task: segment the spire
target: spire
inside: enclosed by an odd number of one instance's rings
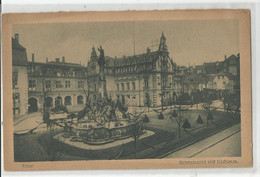
[[[162,38],[166,40],[165,35],[164,37],[164,32],[162,30],[162,33],[161,40]]]
[[[162,35],[160,39],[159,49],[158,50],[159,52],[163,52],[168,53],[168,49],[166,43],[166,37],[165,37],[163,32],[162,31]]]
[[[96,53],[94,45],[92,48],[91,57],[92,58],[97,58],[97,54]]]

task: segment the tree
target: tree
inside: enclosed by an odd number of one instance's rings
[[[43,115],[42,113],[43,117],[43,122],[47,124],[47,131],[50,128],[52,128],[52,121],[50,119],[50,113],[46,106],[46,100],[48,93],[49,95],[50,90],[46,88],[46,81],[44,75],[45,77],[46,72],[42,72],[45,73],[42,76],[42,85],[43,101]]]
[[[137,143],[137,142],[141,135],[143,130],[143,125],[141,120],[140,122],[138,117],[140,116],[136,117],[134,117],[135,123],[133,126],[132,133],[131,133],[133,138],[134,146],[135,155],[136,157]]]
[[[179,115],[177,114],[176,110],[175,110],[171,112],[171,116],[176,117]]]
[[[237,93],[232,94],[230,93],[225,92],[224,94],[223,105],[224,103],[224,108],[227,113],[235,113],[231,115],[235,115],[239,117],[240,117],[240,109],[241,105],[240,100],[240,94],[239,92]]]
[[[190,105],[190,106],[185,108],[181,106],[175,106],[175,108],[176,110],[172,111],[171,114],[170,119],[174,120],[173,119],[174,117],[176,121],[178,126],[178,137],[180,140],[181,136],[181,125],[182,125],[184,121],[183,122],[183,117],[182,113],[186,111],[192,107],[194,105]],[[178,115],[176,111],[177,109],[178,111]]]
[[[199,124],[203,124],[203,121],[200,114],[197,119],[197,123]]]
[[[207,116],[207,120],[213,121],[211,120],[213,120],[213,116],[211,112],[209,112]]]
[[[202,105],[204,109],[208,113],[207,116],[207,127],[208,129],[209,121],[213,122],[211,121],[213,121],[213,117],[212,112],[218,109],[219,108],[221,107],[217,107],[213,106],[212,101],[209,101],[203,104]]]
[[[144,123],[146,123],[150,122],[149,118],[148,118],[147,114],[145,114],[143,120]]]
[[[149,108],[151,105],[151,101],[148,93],[145,93],[145,100],[144,105],[148,108],[148,112],[149,112]]]

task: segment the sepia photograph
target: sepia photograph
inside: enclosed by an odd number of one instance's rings
[[[239,57],[246,50],[241,47],[241,25],[239,19],[234,18],[206,19],[150,19],[114,20],[107,20],[68,22],[14,23],[10,25],[11,63],[11,91],[12,97],[8,101],[11,105],[8,120],[11,126],[13,162],[69,162],[78,161],[83,162],[94,161],[98,164],[102,160],[125,162],[123,160],[147,160],[152,159],[175,160],[179,166],[200,165],[239,165],[239,159],[243,157],[242,148],[243,143],[241,129],[251,132],[250,121],[244,119],[251,119],[250,107],[243,108],[242,97],[250,102],[251,98],[250,91],[243,95],[241,89],[243,80],[250,80],[241,68],[243,63],[250,63],[250,58]],[[251,150],[247,147],[249,162]],[[247,86],[247,90],[251,88],[250,82]],[[243,121],[250,123],[243,125]],[[242,116],[242,112],[247,115]]]

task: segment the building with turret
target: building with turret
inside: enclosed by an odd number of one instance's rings
[[[163,103],[164,104],[172,100],[175,94],[173,87],[173,80],[176,68],[176,65],[170,57],[169,54],[166,42],[166,36],[162,33],[158,50],[152,52],[148,47],[145,53],[131,56],[125,56],[121,58],[114,58],[107,56],[104,57],[104,63],[100,64],[100,57],[97,55],[94,46],[92,49],[91,58],[88,64],[88,82],[90,98],[95,99],[104,96],[103,91],[108,98],[121,100],[120,101],[124,104],[131,106],[159,106]]]

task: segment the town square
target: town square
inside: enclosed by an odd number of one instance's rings
[[[192,21],[114,22],[38,24],[30,24],[14,25],[12,41],[12,66],[14,157],[16,162],[45,161],[140,159],[175,158],[210,157],[240,157],[241,153],[240,76],[240,55],[239,51],[237,21]],[[208,37],[211,32],[216,33]],[[29,34],[27,30],[34,31]]]

